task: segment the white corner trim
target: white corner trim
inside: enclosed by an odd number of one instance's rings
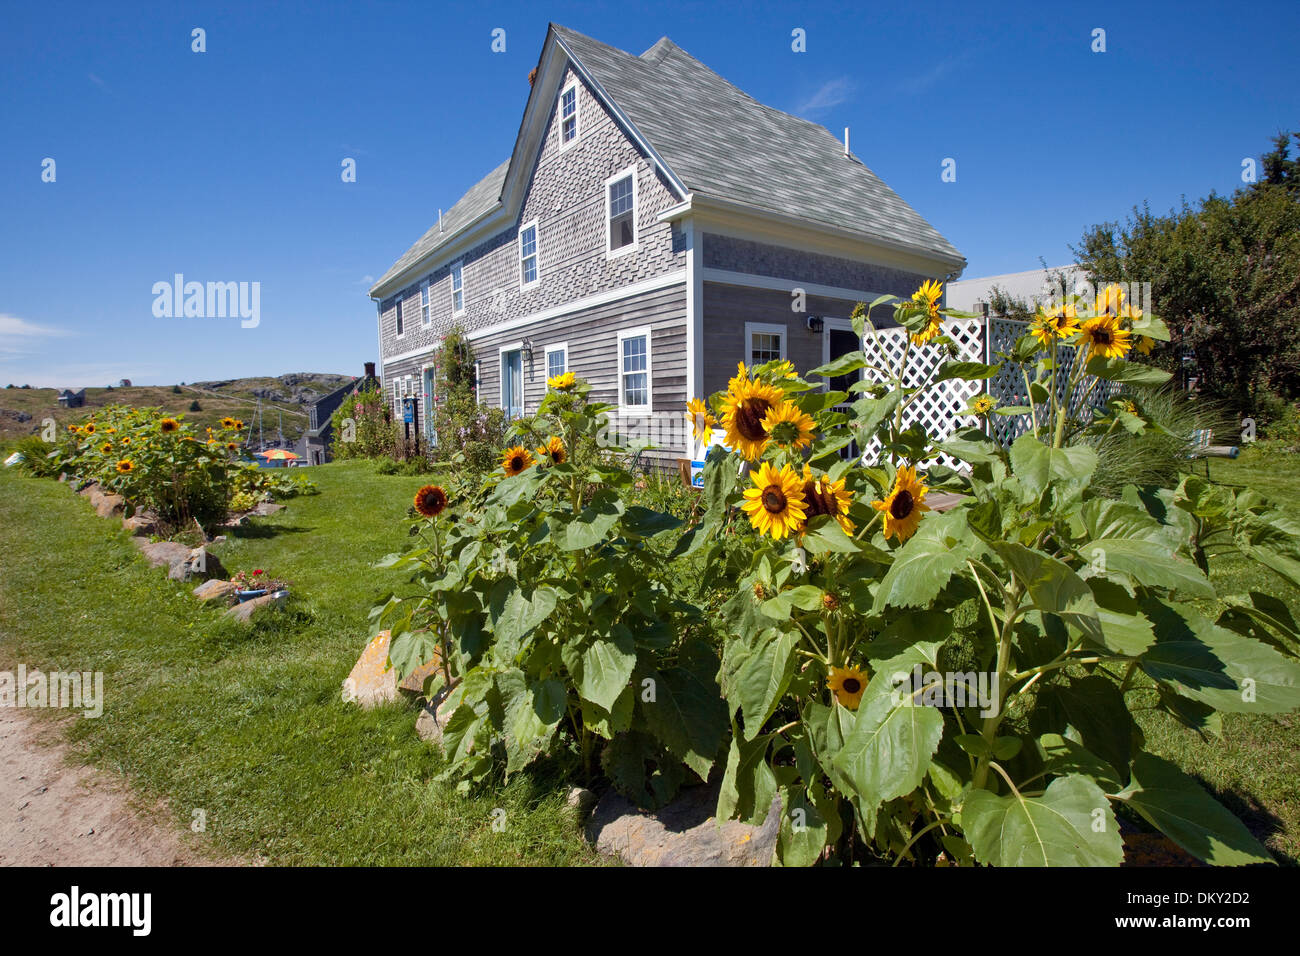
[[[703,359],[702,355],[703,327],[702,235],[697,231],[693,218],[687,217],[682,223],[686,248],[685,252],[686,264],[686,399],[703,398]]]

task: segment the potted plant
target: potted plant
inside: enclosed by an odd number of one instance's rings
[[[241,603],[270,594],[275,595],[279,604],[288,596],[288,582],[271,576],[261,568],[249,572],[239,571],[230,579],[236,586],[235,597]]]

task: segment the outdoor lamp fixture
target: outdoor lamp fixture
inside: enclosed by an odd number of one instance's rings
[[[822,333],[824,326],[824,320],[822,316],[816,315],[809,315],[806,320],[807,328],[814,333]]]
[[[531,364],[533,360],[533,344],[531,338],[526,338],[523,342],[521,352],[521,356],[524,361]]]

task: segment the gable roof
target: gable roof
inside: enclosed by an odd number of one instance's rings
[[[372,296],[502,206],[512,174],[517,178],[535,157],[521,148],[530,111],[541,110],[549,117],[554,80],[545,85],[542,72],[555,41],[575,67],[597,86],[597,93],[634,128],[630,132],[658,155],[670,179],[693,194],[831,227],[958,264],[965,260],[956,248],[854,155],[844,156],[843,143],[822,126],[762,105],[664,37],[638,57],[561,26],[551,23],[513,156],[478,182],[432,227],[370,288]]]

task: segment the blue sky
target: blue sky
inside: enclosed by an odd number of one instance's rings
[[[664,34],[758,100],[822,123],[838,135],[849,125],[854,151],[968,257],[967,278],[1061,263],[1088,224],[1120,218],[1145,199],[1157,210],[1240,185],[1242,158],[1259,155],[1279,128],[1300,129],[1300,87],[1293,72],[1300,4],[1122,3],[1055,4],[575,3],[16,3],[9,0],[0,20],[0,384],[103,385],[126,376],[143,385],[301,371],[357,372],[376,352],[375,317],[366,289],[465,189],[509,155],[549,20],[639,54]],[[260,282],[260,323],[245,329],[238,319],[155,317],[153,285],[178,273],[193,281]],[[507,52],[491,53],[491,30],[506,29]],[[791,30],[806,30],[807,53],[791,52]],[[357,182],[340,181],[343,158],[356,159]],[[206,53],[190,50],[194,27],[206,30]],[[956,159],[956,182],[940,181],[943,159]],[[1091,52],[1095,28],[1106,30],[1106,53]],[[45,158],[55,159],[55,182],[41,181]]]

